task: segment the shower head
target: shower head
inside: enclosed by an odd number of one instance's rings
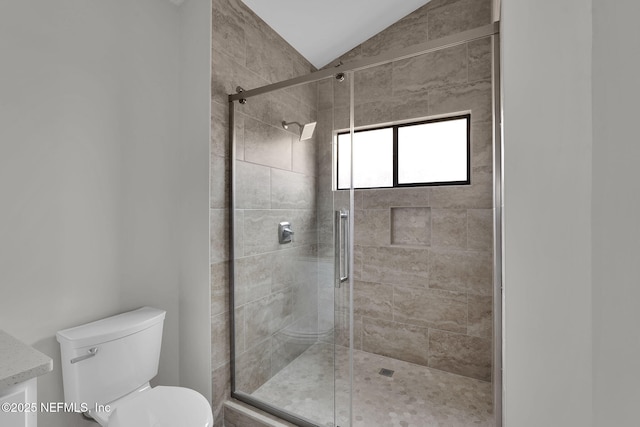
[[[302,141],[312,138],[317,122],[312,122],[304,124],[301,124],[297,122],[290,122],[282,121],[282,125],[284,129],[289,129],[289,125],[297,125],[300,129],[300,133],[299,140]]]

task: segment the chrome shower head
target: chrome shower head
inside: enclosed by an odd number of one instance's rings
[[[290,122],[282,121],[282,125],[284,129],[289,129],[289,125],[297,125],[300,129],[300,133],[299,140],[302,141],[312,138],[317,122],[312,122],[304,124],[301,124],[297,122]]]

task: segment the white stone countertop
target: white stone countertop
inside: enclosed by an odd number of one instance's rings
[[[53,371],[53,362],[51,358],[40,352],[32,347],[25,344],[2,330],[0,330],[0,389],[16,384],[47,373]]]

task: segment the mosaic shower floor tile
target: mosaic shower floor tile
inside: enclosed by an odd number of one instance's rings
[[[490,427],[494,425],[492,410],[492,384],[481,381],[374,354],[356,350],[354,354],[353,427]],[[276,406],[295,413],[326,427],[348,427],[349,398],[348,394],[349,364],[347,349],[339,347],[334,351],[333,344],[317,343],[283,369],[253,393],[254,396]],[[394,371],[391,377],[379,374],[382,368]],[[334,381],[334,364],[337,368],[336,380]],[[336,417],[334,421],[334,404]]]

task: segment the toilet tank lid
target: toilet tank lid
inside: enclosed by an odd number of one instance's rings
[[[57,341],[62,344],[68,345],[72,348],[80,348],[106,342],[127,336],[148,328],[164,320],[166,312],[160,309],[149,307],[142,307],[142,308],[81,325],[56,332]]]

